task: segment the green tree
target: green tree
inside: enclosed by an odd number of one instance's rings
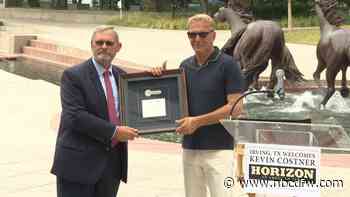
[[[290,0],[263,0],[265,1],[259,0],[252,0],[252,9],[254,13],[254,14],[257,18],[274,19],[278,18],[287,17],[288,13],[288,1]],[[292,8],[293,12],[293,16],[307,16],[314,15],[313,11],[312,10],[314,6],[314,0],[292,0],[290,1]]]
[[[172,0],[144,0],[144,9],[147,11],[158,11],[156,12],[163,11],[167,11],[171,10]]]
[[[82,0],[72,0],[72,4],[76,4],[76,5],[78,9],[82,7]]]
[[[348,8],[350,5],[350,0],[339,0],[339,2],[343,2],[343,3],[347,4]]]
[[[66,9],[68,8],[68,4],[67,0],[52,0],[51,3],[51,7],[55,9]]]
[[[23,6],[23,0],[15,0],[9,1],[7,0],[6,3],[7,6],[10,7],[19,7]]]
[[[40,7],[40,1],[38,0],[28,0],[28,5],[31,7]]]
[[[203,11],[205,11],[205,13],[209,13],[209,5],[208,0],[200,0],[201,2],[201,6],[202,4]]]

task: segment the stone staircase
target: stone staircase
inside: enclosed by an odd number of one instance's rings
[[[42,62],[46,62],[57,65],[61,67],[69,67],[73,65],[78,64],[86,60],[91,57],[91,52],[87,51],[58,44],[53,41],[47,40],[35,39],[37,40],[30,40],[27,46],[22,47],[22,55],[25,59],[29,59],[36,60]],[[131,62],[115,58],[112,64],[121,65],[120,67],[129,73],[139,72],[149,69],[147,67]]]
[[[2,52],[0,52],[0,61],[4,61],[15,60],[18,56],[19,55],[10,54]]]

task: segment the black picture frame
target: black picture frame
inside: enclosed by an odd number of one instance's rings
[[[175,120],[188,116],[188,108],[186,82],[184,73],[180,69],[164,70],[160,77],[154,77],[151,73],[147,72],[131,73],[121,75],[119,78],[120,108],[120,116],[122,125],[126,125],[138,129],[140,135],[175,131],[177,125]]]

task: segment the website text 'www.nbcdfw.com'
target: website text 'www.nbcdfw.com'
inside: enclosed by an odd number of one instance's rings
[[[249,179],[245,180],[243,179],[239,179],[239,183],[243,188],[247,187],[251,187],[255,188],[260,187],[267,188],[288,187],[299,187],[320,188],[343,188],[344,186],[344,180],[336,180],[322,179],[317,183],[307,180],[303,179],[293,180],[273,180],[253,179]],[[229,188],[233,187],[234,183],[234,179],[231,177],[227,177],[224,181],[224,187]]]

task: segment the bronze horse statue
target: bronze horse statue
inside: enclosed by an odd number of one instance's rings
[[[285,76],[287,80],[295,82],[296,81],[304,81],[303,74],[299,71],[289,50],[285,44],[284,33],[278,24],[272,21],[262,20],[253,21],[248,24],[244,23],[249,19],[249,14],[244,13],[245,9],[238,9],[239,13],[231,6],[230,8],[226,7],[221,7],[213,17],[218,21],[223,22],[227,21],[231,29],[231,37],[222,48],[222,51],[234,57],[240,64],[242,71],[242,73],[246,81],[246,90],[250,87],[259,88],[258,82],[259,76],[266,68],[270,59],[271,59],[272,68],[268,88],[272,90],[275,85],[277,79],[275,73],[277,69],[283,69],[285,72]]]
[[[343,18],[336,14],[335,8],[337,4],[337,0],[315,0],[315,7],[320,23],[320,32],[321,36],[317,46],[317,55],[318,63],[317,68],[313,75],[314,79],[318,81],[320,79],[320,75],[323,70],[326,69],[327,92],[321,103],[324,107],[327,103],[330,98],[335,92],[335,80],[336,76],[341,69],[342,73],[341,87],[340,92],[343,97],[347,97],[349,94],[349,90],[347,86],[347,82],[346,75],[347,67],[350,66],[350,30],[340,28],[339,25],[343,22]]]

